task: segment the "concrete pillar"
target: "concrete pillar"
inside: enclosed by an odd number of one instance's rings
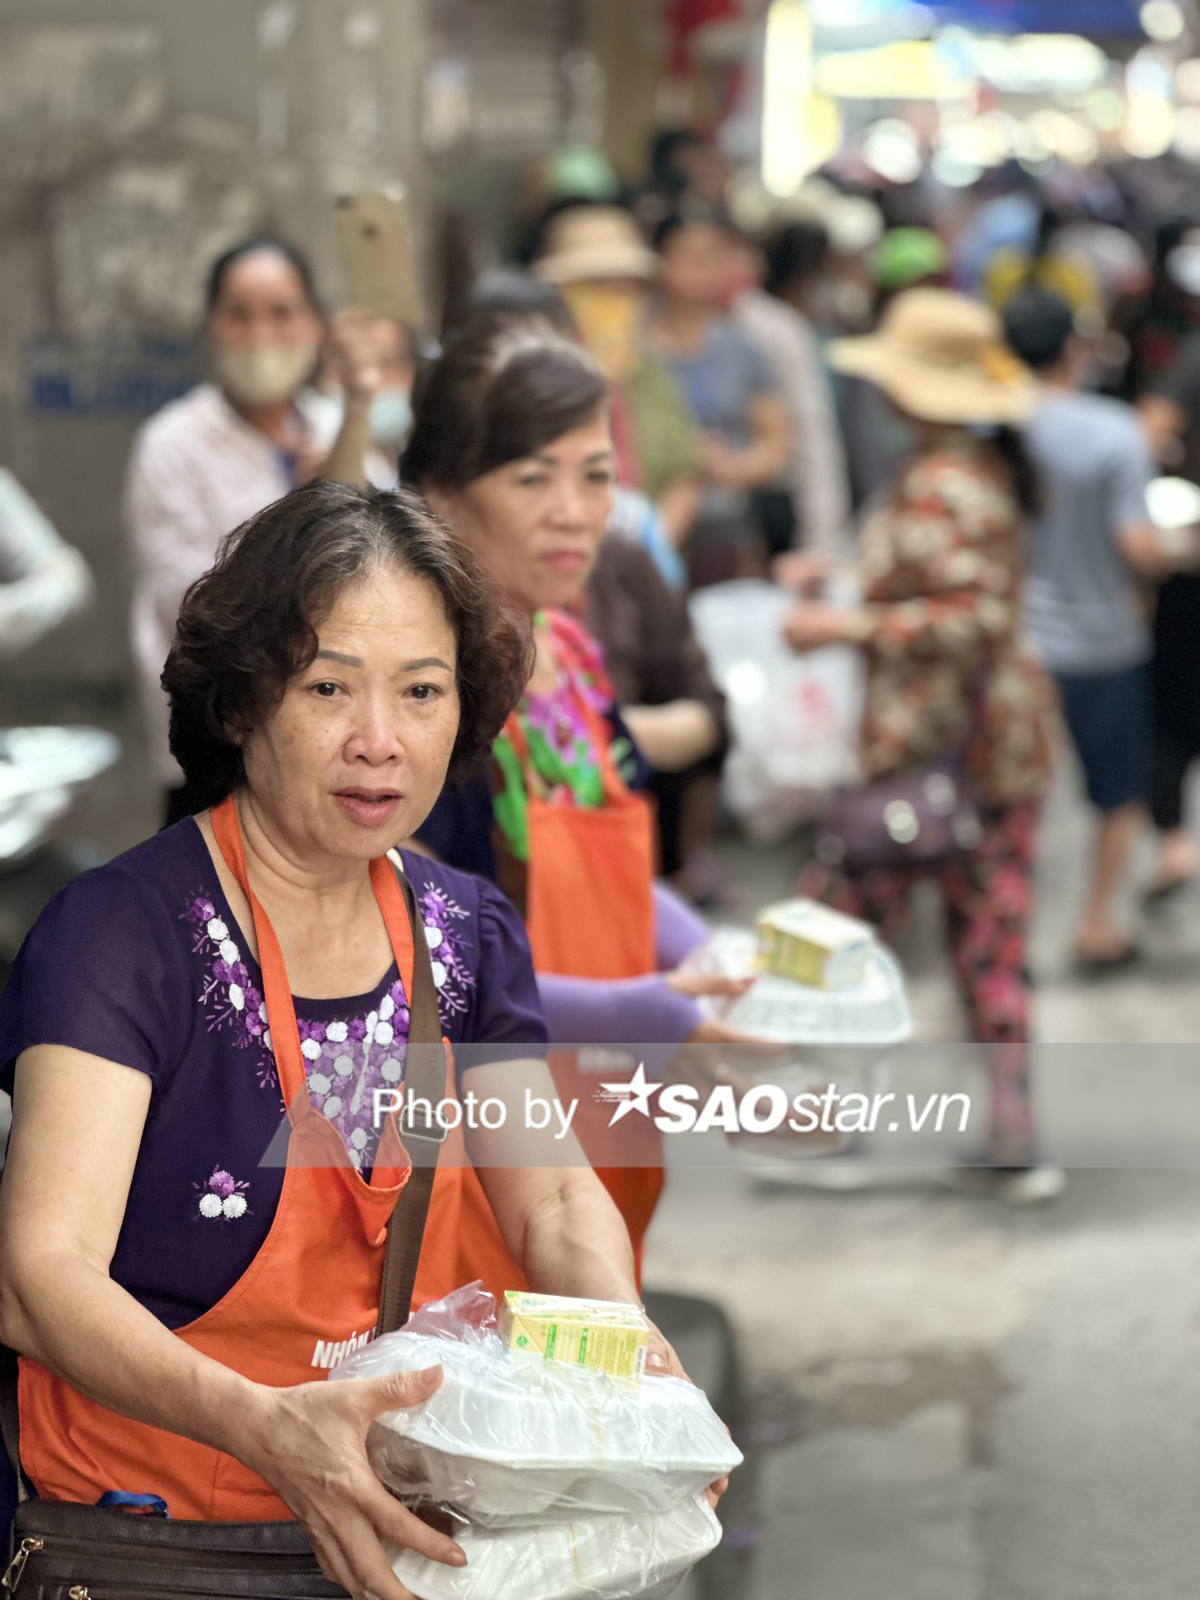
[[[653,0],[588,0],[586,15],[586,42],[605,72],[604,147],[623,178],[630,182],[645,177],[649,147],[657,125],[657,100],[662,72],[662,30],[659,5]]]

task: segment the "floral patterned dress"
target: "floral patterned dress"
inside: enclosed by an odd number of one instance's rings
[[[934,875],[942,887],[951,957],[975,1040],[1009,1048],[991,1052],[995,1158],[1020,1162],[1030,1150],[1032,1134],[1026,1073],[1031,991],[1026,966],[1039,800],[1050,776],[1052,687],[1020,642],[1021,566],[1019,511],[1003,466],[994,453],[964,432],[943,448],[915,460],[864,528],[862,569],[869,630],[864,642],[869,668],[860,757],[867,776],[878,777],[960,750],[985,805],[983,835],[974,851],[936,867],[877,870],[856,878],[814,862],[801,873],[796,890],[876,923],[888,939],[900,934],[915,878]]]
[[[1053,693],[1048,679],[1022,644],[1020,629],[1023,567],[1020,515],[1002,463],[988,448],[964,432],[936,452],[916,459],[863,529],[861,567],[869,629],[866,639],[868,678],[861,750],[863,770],[872,777],[921,764],[963,747],[972,776],[985,799],[998,807],[1040,798],[1051,770],[1050,721]]]
[[[147,1074],[152,1084],[151,1102],[112,1269],[112,1276],[169,1327],[180,1327],[218,1302],[237,1281],[267,1239],[281,1189],[285,1165],[271,1155],[286,1120],[266,1019],[261,973],[228,906],[200,830],[189,818],[71,884],[49,904],[25,942],[0,1005],[0,1087],[10,1089],[16,1056],[35,1044],[61,1044]],[[452,1043],[469,1045],[472,1066],[490,1055],[536,1053],[546,1036],[524,929],[514,910],[493,886],[418,855],[404,854],[430,954],[443,1030]],[[355,1165],[370,1167],[375,1145],[374,1092],[403,1083],[409,1002],[394,964],[370,993],[326,1001],[293,996],[311,1104],[337,1128]]]

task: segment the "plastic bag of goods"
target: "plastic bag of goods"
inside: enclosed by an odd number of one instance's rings
[[[441,1365],[443,1384],[422,1404],[382,1415],[372,1425],[366,1442],[371,1463],[379,1479],[405,1502],[443,1505],[484,1529],[553,1522],[575,1524],[594,1515],[652,1516],[677,1510],[743,1460],[702,1391],[683,1379],[649,1375],[637,1386],[598,1372],[508,1351],[498,1333],[495,1300],[476,1284],[422,1309],[401,1329],[364,1346],[333,1370],[331,1380],[373,1377]]]
[[[467,1556],[467,1566],[458,1569],[428,1560],[409,1549],[388,1551],[397,1578],[421,1600],[634,1600],[665,1600],[694,1564],[718,1545],[721,1525],[705,1499],[697,1497],[663,1513],[615,1517],[600,1516],[514,1529],[455,1528],[454,1536]]]
[[[723,799],[754,840],[772,844],[818,810],[822,799],[834,788],[858,780],[857,754],[864,693],[863,653],[849,646],[833,646],[800,655],[791,650],[782,636],[783,619],[797,601],[789,591],[762,580],[740,580],[703,589],[689,599],[692,622],[716,682],[726,695],[732,742],[723,777]]]

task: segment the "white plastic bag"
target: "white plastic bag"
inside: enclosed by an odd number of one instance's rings
[[[782,621],[796,600],[790,592],[763,580],[742,580],[701,589],[689,602],[693,624],[714,676],[726,696],[733,742],[723,779],[725,802],[753,840],[774,844],[814,811],[831,788],[857,781],[857,754],[863,702],[864,668],[861,652],[849,646],[833,646],[800,655],[790,650],[782,636]]]
[[[703,1498],[694,1499],[663,1513],[615,1518],[602,1516],[518,1529],[486,1530],[467,1526],[453,1532],[468,1559],[466,1567],[454,1568],[425,1559],[412,1550],[389,1551],[396,1577],[421,1600],[633,1600],[665,1600],[693,1565],[716,1546],[722,1533],[719,1521]]]
[[[483,1527],[571,1520],[598,1514],[644,1515],[675,1510],[743,1460],[701,1390],[679,1378],[649,1376],[637,1387],[594,1372],[508,1352],[496,1331],[495,1300],[476,1283],[420,1310],[403,1329],[362,1347],[333,1370],[331,1381],[442,1366],[442,1386],[422,1404],[383,1415],[373,1423],[366,1442],[372,1465],[382,1482],[405,1501],[444,1504]]]

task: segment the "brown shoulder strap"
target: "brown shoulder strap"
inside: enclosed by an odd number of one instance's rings
[[[414,1102],[436,1107],[445,1094],[445,1062],[441,1024],[428,946],[410,882],[401,870],[397,853],[390,853],[404,894],[414,939],[414,971],[404,1085],[405,1107],[400,1119],[400,1137],[412,1163],[411,1175],[397,1201],[388,1228],[377,1335],[397,1330],[408,1319],[434,1179],[445,1131],[437,1121],[427,1126],[423,1114],[409,1115]]]
[[[20,1461],[18,1389],[18,1353],[0,1344],[0,1432],[7,1455],[16,1475],[19,1501],[30,1497],[32,1490],[23,1472]],[[4,1547],[0,1541],[0,1552]]]

